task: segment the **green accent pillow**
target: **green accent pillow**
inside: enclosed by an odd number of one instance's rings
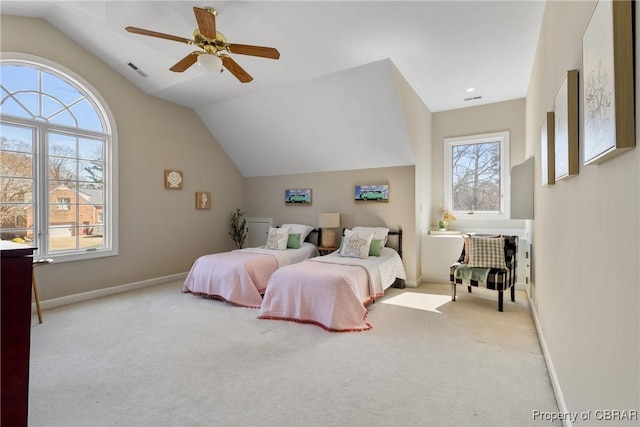
[[[373,239],[370,246],[369,253],[370,256],[380,256],[381,254],[382,249],[384,246],[384,239]]]
[[[296,233],[298,234],[289,234],[287,244],[287,248],[296,249],[300,248],[301,246],[301,241],[300,243],[301,237],[301,233]]]

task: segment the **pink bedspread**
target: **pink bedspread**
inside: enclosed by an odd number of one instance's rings
[[[366,322],[367,312],[365,305],[372,301],[367,270],[361,266],[333,264],[329,265],[308,260],[279,269],[273,274],[267,287],[259,314],[260,319],[290,320],[295,322],[315,324],[327,330],[336,332],[359,331],[371,329],[371,325]]]
[[[239,251],[232,251],[202,256],[195,261],[185,281],[182,292],[221,299],[234,304],[247,307],[260,308],[262,301],[261,294],[265,291],[269,279],[278,267],[278,262],[275,256],[264,254]]]

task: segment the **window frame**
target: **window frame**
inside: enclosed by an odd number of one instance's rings
[[[443,144],[444,154],[444,203],[456,217],[459,220],[503,220],[510,219],[510,131],[500,131],[498,132],[470,135],[458,137],[450,137],[444,138]],[[453,150],[454,146],[488,143],[491,142],[499,142],[500,146],[500,183],[501,189],[500,204],[500,211],[494,212],[456,211],[453,206]]]
[[[33,246],[37,247],[34,257],[39,258],[47,257],[57,262],[65,262],[114,256],[118,255],[118,143],[116,123],[114,117],[105,100],[93,86],[76,73],[59,64],[42,57],[16,52],[3,52],[0,65],[27,66],[51,74],[76,87],[92,105],[103,122],[104,133],[99,136],[105,138],[103,182],[104,180],[104,208],[102,225],[107,231],[103,237],[104,248],[80,248],[68,251],[50,253],[48,249],[49,211],[48,191],[41,191],[47,187],[48,154],[44,151],[49,142],[47,133],[61,131],[80,136],[90,136],[96,132],[90,130],[26,119],[21,117],[1,115],[2,123],[34,129],[33,165],[34,169],[34,197],[37,201],[34,208],[37,213],[37,222],[33,224],[34,234]]]

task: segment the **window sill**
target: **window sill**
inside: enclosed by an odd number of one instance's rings
[[[49,254],[46,258],[54,260],[55,263],[60,263],[93,259],[109,257],[118,255],[118,251],[113,249],[105,249],[101,250],[89,251],[82,253],[56,254]],[[34,258],[37,259],[44,257],[39,255],[34,255]]]

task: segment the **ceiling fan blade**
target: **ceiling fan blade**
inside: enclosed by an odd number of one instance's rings
[[[148,30],[130,26],[125,28],[125,30],[131,33],[134,33],[149,36],[180,42],[186,43],[188,44],[192,42],[192,40],[185,38]]]
[[[195,7],[193,8],[196,19],[200,33],[207,38],[212,39],[216,39],[216,26],[215,15],[207,10],[201,8]]]
[[[198,52],[193,52],[186,56],[173,66],[170,69],[171,71],[176,72],[183,72],[194,64],[197,60],[198,56]]]
[[[223,56],[222,59],[224,67],[232,74],[242,83],[247,83],[253,80],[253,78],[238,64],[231,57],[227,56]]]
[[[279,51],[275,48],[249,45],[239,44],[227,44],[227,50],[232,53],[239,54],[261,57],[272,59],[279,59],[280,55]]]

